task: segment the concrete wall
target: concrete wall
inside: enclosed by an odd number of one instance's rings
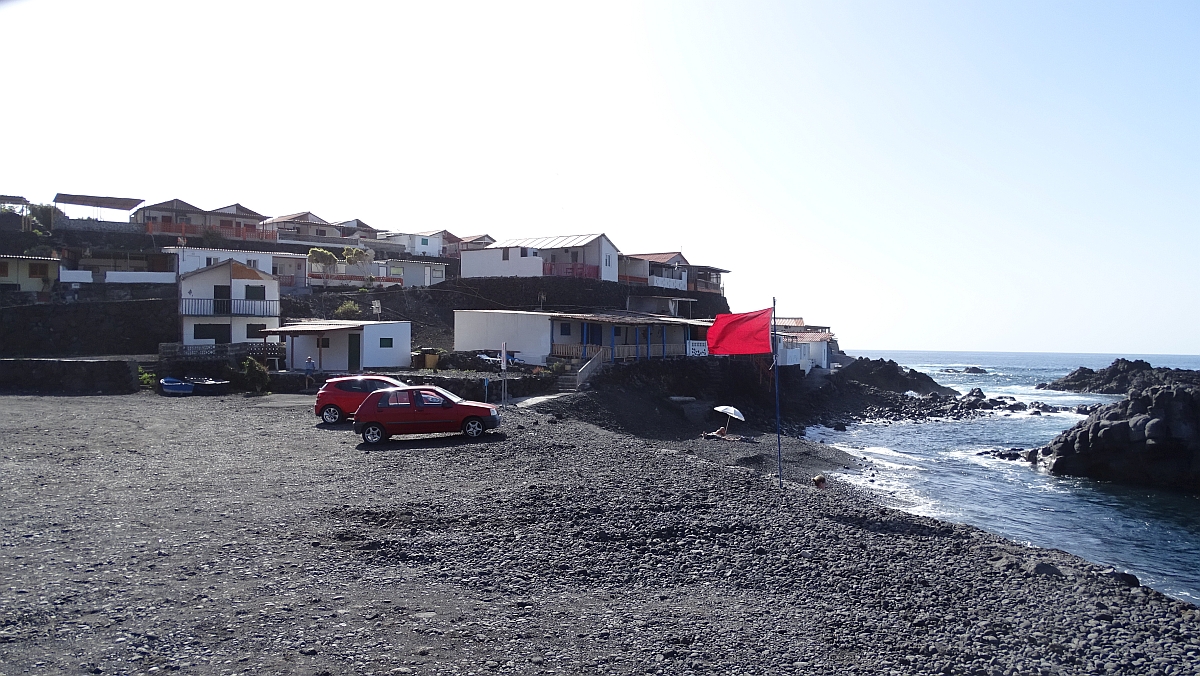
[[[543,275],[543,258],[531,254],[525,257],[520,257],[520,248],[509,248],[510,260],[503,260],[503,249],[485,249],[461,252],[461,276],[466,278],[491,277],[539,277]]]
[[[599,260],[595,262],[600,266],[600,275],[602,280],[615,282],[618,281],[618,259],[619,253],[615,246],[606,238],[599,238]]]
[[[375,368],[408,367],[411,363],[411,324],[407,322],[388,322],[364,326],[362,334],[362,365],[364,369]],[[392,338],[392,348],[384,348],[380,346],[380,338]]]
[[[0,357],[73,356],[119,354],[157,354],[159,342],[176,342],[178,338],[178,300],[162,299],[0,307]]]
[[[499,350],[502,341],[507,342],[507,350],[518,352],[518,356],[529,364],[545,365],[551,346],[551,328],[550,315],[543,313],[522,314],[498,311],[455,310],[455,351],[485,350]]]
[[[65,283],[90,283],[94,282],[92,273],[87,270],[70,270],[60,265],[59,276],[59,281]]]
[[[214,263],[231,259],[269,274],[272,273],[274,255],[270,252],[251,252],[216,249],[182,247],[164,247],[163,252],[176,255],[176,272],[183,274],[209,266],[208,259],[215,259]],[[249,263],[254,260],[254,264]]]
[[[137,362],[132,360],[49,359],[0,359],[0,391],[8,393],[57,394],[83,395],[88,394],[124,394],[136,392],[140,389]],[[52,416],[52,407],[47,409],[47,415]]]

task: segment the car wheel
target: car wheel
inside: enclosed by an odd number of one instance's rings
[[[344,416],[341,410],[337,406],[331,405],[326,405],[321,412],[321,417],[324,422],[330,424],[338,424],[344,420]]]
[[[479,437],[484,431],[484,427],[482,422],[479,418],[471,417],[464,422],[462,430],[465,435],[471,438]]]
[[[370,423],[362,430],[362,437],[365,442],[369,444],[377,444],[387,440],[389,436],[381,425],[376,423]]]

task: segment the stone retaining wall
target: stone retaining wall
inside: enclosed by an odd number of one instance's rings
[[[124,355],[157,353],[159,343],[177,341],[179,336],[177,299],[159,299],[21,306],[0,308],[0,357],[58,357],[120,354]]]
[[[137,392],[140,387],[137,362],[130,360],[75,359],[0,359],[0,393],[85,395],[96,394],[125,394]]]

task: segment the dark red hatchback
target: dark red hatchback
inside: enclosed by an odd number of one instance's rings
[[[500,424],[498,408],[491,404],[466,400],[437,386],[406,386],[371,392],[354,414],[354,431],[361,434],[366,443],[375,444],[385,441],[392,435],[449,432],[461,432],[469,437],[479,437],[485,430],[497,428]]]
[[[318,392],[314,412],[325,423],[336,424],[350,418],[368,395],[377,390],[405,386],[402,382],[386,376],[373,375],[369,376],[355,376],[332,378],[326,381]]]

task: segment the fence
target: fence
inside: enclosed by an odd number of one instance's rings
[[[239,316],[272,317],[279,316],[279,300],[212,299],[182,298],[180,308],[180,314],[186,316]]]
[[[159,343],[159,361],[199,361],[230,360],[238,363],[248,357],[253,357],[261,361],[277,359],[279,363],[285,363],[286,347],[284,343],[250,342],[201,345],[185,345],[181,343]]]
[[[596,265],[577,263],[543,263],[543,276],[575,277],[579,278],[600,279],[600,266]]]

